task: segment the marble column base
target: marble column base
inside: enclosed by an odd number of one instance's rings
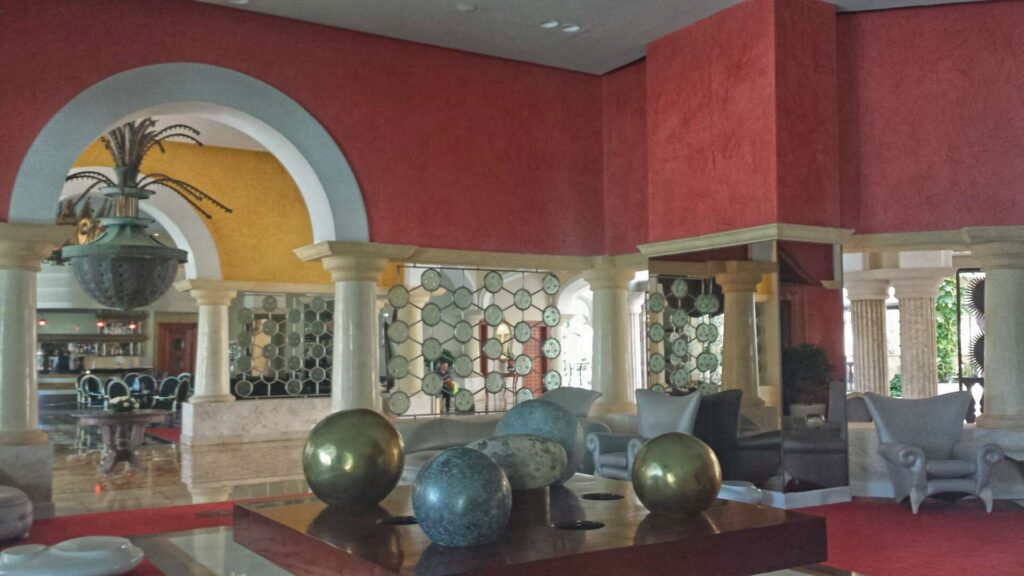
[[[226,394],[224,395],[213,395],[193,396],[187,401],[192,404],[228,402],[232,402],[237,399],[231,394]]]
[[[848,440],[849,475],[851,491],[854,497],[893,497],[893,486],[884,459],[878,453],[879,438],[873,423],[850,422]],[[1024,459],[1024,430],[995,430],[966,425],[961,440],[967,442],[985,443],[992,442],[1002,447],[1008,457],[1020,460]],[[992,470],[991,485],[995,499],[1024,500],[1024,473],[1016,463],[1008,458],[995,465]]]
[[[305,436],[282,441],[198,446],[181,445],[181,480],[190,488],[212,484],[235,484],[255,481],[268,482],[303,478],[302,452],[306,440]]]
[[[977,425],[979,428],[992,429],[1017,429],[1024,430],[1024,415],[993,415],[984,413],[977,418]]]
[[[52,494],[53,447],[50,442],[33,444],[22,444],[14,445],[0,444],[0,484],[10,485],[18,488],[27,493],[33,505],[33,514],[35,519],[53,518],[55,512]]]
[[[609,402],[603,403],[599,400],[591,407],[590,415],[629,414],[637,414],[637,405],[631,402],[623,403],[617,403]]]
[[[316,398],[290,398],[225,402],[187,403],[183,405],[181,445],[206,445],[239,444],[293,440],[305,440],[313,426],[330,413],[331,399],[326,397]]]

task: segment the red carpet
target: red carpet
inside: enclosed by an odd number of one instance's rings
[[[1011,502],[997,502],[992,514],[986,514],[980,500],[970,499],[951,504],[929,498],[923,503],[918,515],[913,515],[908,507],[890,501],[868,500],[804,509],[798,511],[825,517],[827,522],[829,557],[827,565],[872,576],[925,576],[983,574],[987,576],[1024,576],[1024,549],[1019,540],[1024,524],[1024,510]]]
[[[181,427],[160,427],[152,426],[146,429],[146,435],[150,436],[172,443],[179,443],[181,432]]]

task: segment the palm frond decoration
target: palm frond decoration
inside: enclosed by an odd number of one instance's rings
[[[964,289],[964,293],[965,305],[971,313],[973,315],[978,318],[983,318],[985,311],[985,276],[973,278],[969,281]]]
[[[212,219],[212,215],[206,206],[211,205],[216,209],[226,213],[233,213],[232,209],[197,187],[167,174],[153,173],[139,180],[138,171],[146,155],[155,147],[162,153],[166,151],[163,142],[170,140],[182,140],[202,146],[202,142],[197,137],[201,135],[197,129],[184,124],[175,124],[158,129],[154,119],[148,117],[140,120],[128,122],[110,131],[100,139],[115,162],[116,180],[96,171],[85,170],[74,172],[67,176],[66,181],[89,180],[93,183],[76,197],[70,208],[76,208],[96,187],[133,188],[154,193],[161,189],[172,191],[185,200],[199,213],[207,219]],[[135,214],[117,214],[131,216]]]
[[[985,334],[981,333],[976,336],[971,343],[969,357],[971,366],[975,370],[976,374],[981,375],[984,371],[984,350]]]

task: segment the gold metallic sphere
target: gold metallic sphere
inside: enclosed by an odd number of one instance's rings
[[[718,460],[711,448],[692,435],[674,432],[654,437],[637,452],[632,473],[632,480],[635,493],[646,508],[654,513],[676,516],[697,516],[712,505],[721,487],[722,475]]]
[[[398,483],[404,468],[403,442],[400,435],[388,420],[376,412],[364,408],[334,413],[326,417],[313,428],[305,445],[303,455],[304,475],[314,494],[329,505],[372,506],[384,499]]]

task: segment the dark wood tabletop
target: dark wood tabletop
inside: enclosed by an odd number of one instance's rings
[[[500,543],[472,548],[449,548],[432,543],[417,525],[390,525],[387,519],[411,515],[410,486],[398,486],[380,505],[368,510],[332,509],[314,497],[235,504],[234,540],[261,554],[298,575],[345,574],[358,575],[493,574],[527,574],[535,576],[650,574],[753,574],[826,561],[825,522],[822,518],[759,506],[719,500],[699,517],[684,519],[650,514],[638,501],[629,482],[578,475],[566,485],[538,491],[514,492],[512,517]],[[552,527],[555,523],[582,520],[604,523],[604,527],[593,530],[565,530]],[[598,493],[621,494],[620,500],[589,500],[586,495]]]

